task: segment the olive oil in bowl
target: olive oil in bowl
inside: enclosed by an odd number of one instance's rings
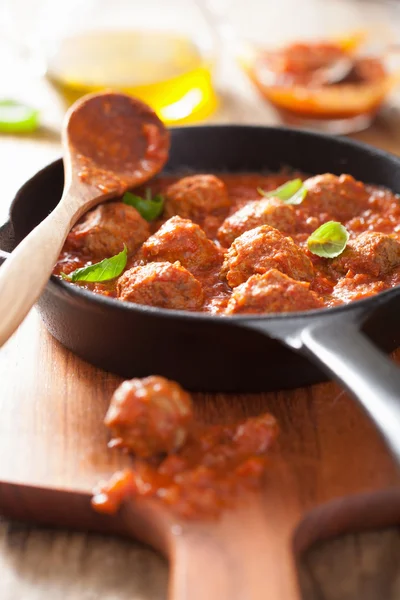
[[[152,106],[164,122],[172,124],[177,123],[194,122],[207,117],[215,110],[217,102],[212,83],[212,61],[204,56],[194,42],[185,36],[173,33],[157,31],[119,31],[88,32],[64,38],[48,61],[47,76],[62,94],[68,103],[72,103],[84,94],[109,89],[115,89],[135,96]]]

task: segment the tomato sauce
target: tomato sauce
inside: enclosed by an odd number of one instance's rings
[[[389,190],[356,182],[345,175],[335,198],[331,199],[323,189],[313,193],[313,203],[306,198],[302,204],[293,207],[295,218],[295,225],[289,236],[312,262],[313,278],[306,284],[318,297],[319,307],[330,307],[367,297],[400,284],[400,267],[396,262],[391,269],[383,269],[383,273],[376,273],[373,268],[357,272],[357,263],[349,259],[346,268],[336,259],[321,258],[309,252],[307,242],[309,235],[321,224],[329,220],[339,220],[346,228],[350,237],[349,244],[364,232],[382,233],[400,242],[400,205],[398,197]],[[224,182],[230,199],[230,206],[215,210],[210,214],[205,214],[198,222],[206,234],[216,244],[221,258],[192,272],[203,286],[204,298],[202,306],[197,310],[217,314],[224,314],[233,291],[221,274],[222,263],[228,249],[222,247],[217,237],[217,231],[225,219],[247,205],[263,198],[257,190],[271,191],[289,180],[299,177],[306,181],[306,175],[296,172],[283,171],[277,174],[218,174],[218,178]],[[83,250],[69,246],[67,241],[54,272],[57,276],[62,272],[67,274],[78,268],[98,261]],[[103,283],[79,283],[75,284],[99,294],[117,298],[117,279]],[[164,193],[171,184],[181,180],[178,176],[158,176],[149,185],[153,194]],[[141,248],[129,256],[126,269],[140,263]],[[156,232],[167,220],[165,216],[149,224],[151,234]],[[347,185],[353,186],[357,196],[355,205],[357,209],[353,211],[353,198],[347,196]],[[373,263],[374,257],[372,248],[365,260]],[[139,187],[135,193],[143,194],[144,190]]]
[[[92,501],[93,507],[99,512],[111,514],[117,511],[123,501],[129,498],[137,500],[150,498],[158,500],[179,516],[188,519],[217,517],[224,509],[233,507],[243,493],[260,488],[268,463],[268,453],[278,433],[278,429],[275,419],[268,413],[230,425],[204,425],[197,423],[193,428],[186,443],[175,453],[162,457],[155,457],[149,460],[133,459],[133,468],[114,474],[108,482],[102,482],[95,491]]]

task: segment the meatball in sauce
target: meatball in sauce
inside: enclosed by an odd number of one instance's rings
[[[183,310],[195,310],[201,308],[203,301],[203,290],[199,281],[186,269],[178,262],[173,263],[165,262],[153,262],[140,266],[134,267],[125,272],[118,280],[117,285],[118,299],[156,307]]]
[[[313,266],[310,260],[303,250],[297,246],[291,238],[283,235],[276,229],[267,225],[264,225],[246,232],[234,241],[227,253],[220,275],[225,278],[232,289],[246,281],[251,275],[264,273],[274,268],[300,281],[310,281],[313,277]]]
[[[135,252],[150,235],[149,224],[141,216],[135,208],[120,202],[109,202],[101,205],[87,213],[68,235],[66,242],[66,248],[81,251],[97,260],[113,256],[122,250],[125,243],[129,253]]]
[[[165,195],[166,199],[166,205],[165,209],[166,215],[170,217],[177,215],[201,224],[207,215],[215,214],[219,214],[230,206],[230,200],[227,189],[223,181],[214,175],[194,175],[181,179],[167,188]]]
[[[357,181],[349,175],[341,175],[340,177],[330,174],[323,174],[307,179],[304,184],[307,190],[307,194],[303,202],[299,207],[299,211],[306,213],[318,220],[318,225],[330,220],[340,221],[344,223],[353,217],[357,216],[367,209],[369,194],[364,184]]]
[[[338,271],[360,273],[365,273],[375,277],[383,277],[400,265],[400,241],[386,234],[370,232],[365,232],[349,242],[348,246],[344,251],[341,256],[332,261],[332,268]]]
[[[238,237],[243,233],[262,225],[269,225],[287,234],[292,233],[296,231],[296,215],[293,206],[285,204],[278,198],[272,198],[268,199],[261,199],[250,202],[227,218],[224,221],[218,231],[218,238],[222,245],[228,248],[234,241]]]
[[[203,271],[208,269],[212,265],[220,262],[223,255],[219,248],[209,239],[201,228],[190,220],[175,216],[170,219],[163,224],[160,229],[143,244],[139,256],[145,261],[166,261],[173,262],[178,261],[186,268],[194,272]]]
[[[235,288],[231,296],[225,314],[255,313],[254,314],[285,312],[289,312],[314,309],[323,307],[323,301],[317,294],[309,289],[309,284],[299,281],[297,281],[275,269],[271,269],[262,275],[253,275],[244,283]]]

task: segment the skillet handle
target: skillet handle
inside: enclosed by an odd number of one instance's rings
[[[366,308],[353,303],[338,313],[311,317],[305,314],[303,318],[288,316],[280,318],[240,319],[240,325],[260,332],[280,341],[297,352],[307,356],[347,390],[361,405],[371,418],[382,435],[400,466],[400,368],[385,354],[361,331],[361,327],[366,318],[376,312],[393,320],[393,330],[398,329],[398,301],[400,297],[400,286],[379,296]]]
[[[322,319],[316,324],[305,329],[301,333],[302,351],[318,363],[356,398],[370,416],[383,436],[397,461],[400,465],[400,369],[361,332],[357,323],[349,319],[336,319],[326,321]]]

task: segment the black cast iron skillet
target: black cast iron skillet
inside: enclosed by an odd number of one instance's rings
[[[333,377],[356,397],[375,422],[396,457],[400,462],[400,371],[385,354],[400,345],[400,287],[342,307],[298,313],[258,316],[223,317],[145,307],[96,295],[52,277],[38,303],[38,308],[49,331],[65,346],[94,365],[126,377],[160,374],[179,381],[184,387],[193,390],[229,392],[255,392],[304,386]],[[166,171],[182,173],[186,171],[209,172],[276,171],[285,165],[313,174],[329,172],[337,174],[349,173],[359,180],[385,186],[400,194],[400,160],[379,150],[345,139],[286,129],[244,126],[212,126],[172,129],[172,149]],[[58,160],[39,172],[20,189],[11,207],[9,221],[0,229],[0,248],[8,252],[53,209],[61,196],[63,184],[62,160]]]

